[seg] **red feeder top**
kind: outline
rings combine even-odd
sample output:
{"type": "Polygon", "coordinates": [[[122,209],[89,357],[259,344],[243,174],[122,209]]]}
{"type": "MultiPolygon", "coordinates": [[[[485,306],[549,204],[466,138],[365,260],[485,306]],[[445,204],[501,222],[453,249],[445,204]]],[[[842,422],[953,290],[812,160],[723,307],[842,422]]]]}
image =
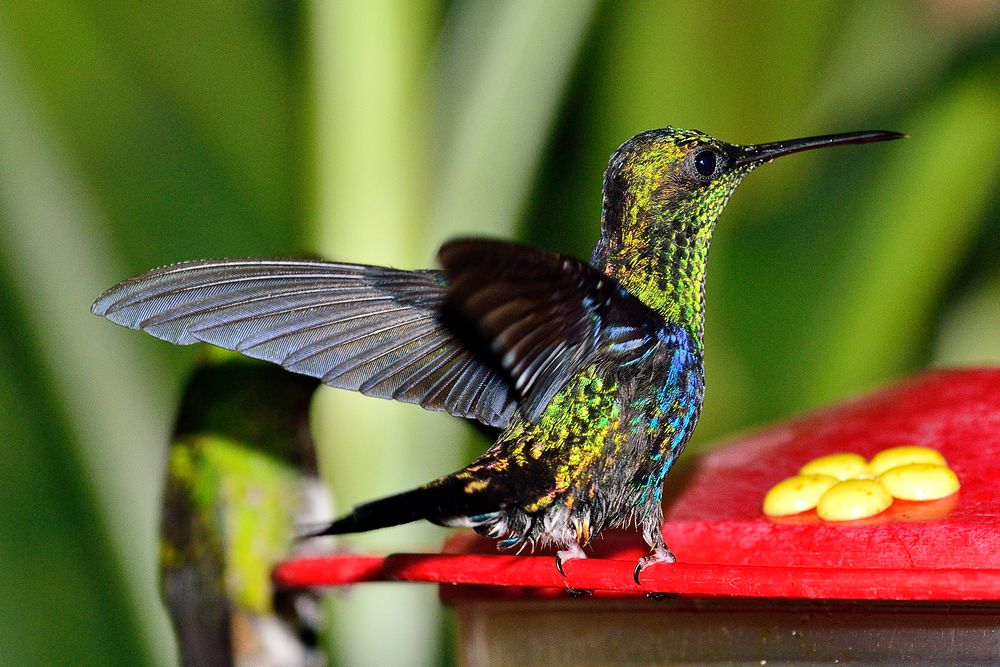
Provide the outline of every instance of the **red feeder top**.
{"type": "Polygon", "coordinates": [[[894,600],[1000,600],[1000,369],[932,372],[887,389],[737,439],[702,456],[687,456],[667,480],[663,534],[679,562],[645,569],[638,586],[631,577],[636,560],[647,552],[637,533],[608,531],[587,548],[592,557],[565,563],[566,578],[557,573],[552,555],[516,556],[496,552],[495,543],[465,532],[450,540],[442,554],[396,554],[385,557],[345,555],[288,561],[275,568],[275,581],[286,586],[340,585],[377,580],[392,580],[497,586],[493,594],[550,595],[569,588],[593,590],[597,595],[624,596],[660,592],[692,596],[894,600]],[[884,513],[858,521],[827,523],[811,512],[784,518],[767,518],[760,509],[766,491],[813,458],[836,452],[854,452],[869,458],[882,449],[902,445],[922,445],[941,451],[963,485],[956,494],[930,502],[895,501],[884,513]]]}

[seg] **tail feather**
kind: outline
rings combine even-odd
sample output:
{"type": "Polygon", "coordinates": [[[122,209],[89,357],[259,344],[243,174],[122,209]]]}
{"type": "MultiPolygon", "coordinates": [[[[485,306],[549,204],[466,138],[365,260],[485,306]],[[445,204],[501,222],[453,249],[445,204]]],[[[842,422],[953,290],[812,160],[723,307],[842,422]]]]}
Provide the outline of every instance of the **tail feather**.
{"type": "Polygon", "coordinates": [[[443,525],[450,521],[464,517],[494,511],[499,508],[485,506],[481,498],[471,497],[455,484],[444,480],[432,485],[425,486],[357,506],[352,512],[334,521],[320,530],[304,535],[300,539],[322,536],[364,532],[404,524],[423,519],[443,525]]]}

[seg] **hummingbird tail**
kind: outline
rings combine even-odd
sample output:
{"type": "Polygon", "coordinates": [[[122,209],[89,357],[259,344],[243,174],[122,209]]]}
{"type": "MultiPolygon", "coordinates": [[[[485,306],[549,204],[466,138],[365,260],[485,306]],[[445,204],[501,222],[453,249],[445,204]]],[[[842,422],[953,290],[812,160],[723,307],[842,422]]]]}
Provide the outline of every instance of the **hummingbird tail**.
{"type": "Polygon", "coordinates": [[[336,520],[319,530],[301,535],[298,539],[362,532],[404,524],[423,519],[442,524],[454,517],[455,512],[448,510],[454,507],[454,489],[449,485],[439,483],[418,488],[357,506],[348,514],[336,520]]]}

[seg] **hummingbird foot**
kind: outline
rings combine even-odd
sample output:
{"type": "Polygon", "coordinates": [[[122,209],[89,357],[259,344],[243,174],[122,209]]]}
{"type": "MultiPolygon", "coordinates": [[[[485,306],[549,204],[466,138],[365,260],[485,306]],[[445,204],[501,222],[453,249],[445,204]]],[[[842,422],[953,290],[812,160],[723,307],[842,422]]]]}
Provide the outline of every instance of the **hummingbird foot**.
{"type": "Polygon", "coordinates": [[[633,578],[637,585],[640,584],[640,574],[648,567],[660,563],[671,563],[676,562],[676,558],[672,552],[666,547],[656,547],[649,555],[639,559],[633,572],[633,578]]]}
{"type": "Polygon", "coordinates": [[[565,589],[566,594],[570,597],[574,598],[589,597],[594,593],[593,589],[584,589],[572,588],[567,586],[565,589]]]}
{"type": "Polygon", "coordinates": [[[556,568],[564,578],[566,575],[563,568],[564,563],[571,560],[578,559],[583,559],[587,558],[586,554],[578,544],[573,543],[565,549],[561,550],[556,553],[556,568]]]}

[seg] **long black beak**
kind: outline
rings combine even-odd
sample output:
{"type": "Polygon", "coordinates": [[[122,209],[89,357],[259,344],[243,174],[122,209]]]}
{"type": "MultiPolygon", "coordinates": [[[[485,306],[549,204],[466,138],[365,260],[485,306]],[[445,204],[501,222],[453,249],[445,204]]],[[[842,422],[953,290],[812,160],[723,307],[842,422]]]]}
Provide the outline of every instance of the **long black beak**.
{"type": "Polygon", "coordinates": [[[888,131],[861,131],[855,132],[826,135],[769,143],[736,147],[735,165],[761,164],[785,155],[817,148],[847,144],[858,144],[907,138],[905,134],[888,131]]]}

